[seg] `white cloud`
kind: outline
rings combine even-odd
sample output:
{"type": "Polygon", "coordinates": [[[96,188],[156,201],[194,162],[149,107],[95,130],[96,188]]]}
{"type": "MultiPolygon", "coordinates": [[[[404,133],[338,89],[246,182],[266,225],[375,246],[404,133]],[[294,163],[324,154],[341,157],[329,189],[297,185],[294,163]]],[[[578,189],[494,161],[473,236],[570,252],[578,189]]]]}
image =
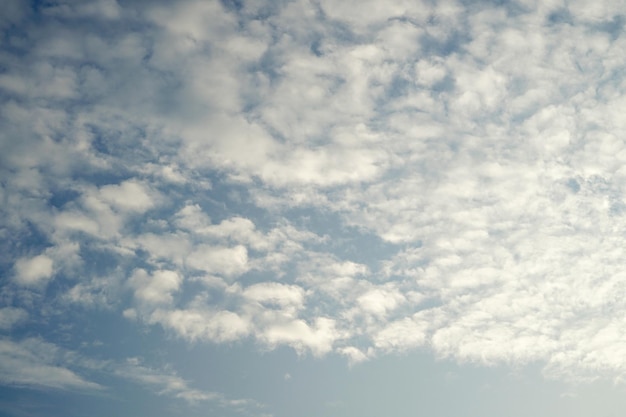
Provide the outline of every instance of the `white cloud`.
{"type": "Polygon", "coordinates": [[[66,212],[64,213],[60,213],[55,219],[55,225],[59,230],[68,231],[80,231],[94,235],[98,234],[100,229],[98,223],[81,213],[71,212],[66,212]]]}
{"type": "Polygon", "coordinates": [[[294,285],[286,285],[279,283],[266,282],[253,285],[246,288],[243,292],[243,296],[250,300],[262,303],[276,304],[280,306],[288,306],[292,305],[298,307],[302,305],[304,300],[304,292],[302,288],[294,285]]]}
{"type": "Polygon", "coordinates": [[[365,361],[369,359],[368,352],[364,352],[357,348],[352,346],[340,348],[337,351],[341,354],[347,357],[350,364],[352,365],[360,363],[365,361]]]}
{"type": "Polygon", "coordinates": [[[428,59],[419,60],[415,67],[417,81],[422,84],[429,86],[433,86],[434,84],[443,80],[447,73],[447,71],[444,65],[444,61],[440,58],[428,59]]]}
{"type": "Polygon", "coordinates": [[[246,247],[242,245],[238,245],[234,247],[222,247],[216,246],[200,245],[189,255],[186,261],[186,266],[212,274],[222,275],[226,277],[235,277],[244,273],[249,269],[248,262],[248,256],[246,247]]]}
{"type": "MultiPolygon", "coordinates": [[[[265,251],[271,249],[271,241],[256,229],[255,225],[250,219],[239,217],[232,217],[224,220],[218,224],[210,224],[205,214],[205,219],[200,222],[200,218],[197,219],[198,223],[193,231],[202,237],[220,241],[224,241],[241,243],[250,246],[252,249],[265,251]]],[[[192,221],[192,217],[189,217],[184,220],[188,222],[192,221]]]]}
{"type": "Polygon", "coordinates": [[[260,409],[265,405],[251,399],[232,399],[221,393],[193,388],[189,382],[170,370],[159,369],[142,363],[143,361],[137,358],[131,358],[124,362],[95,360],[87,358],[77,352],[64,350],[58,346],[36,338],[29,338],[17,342],[6,339],[0,340],[0,383],[11,386],[22,387],[71,390],[75,391],[100,392],[110,388],[85,379],[69,367],[78,368],[102,375],[115,375],[155,390],[158,394],[180,399],[192,404],[200,402],[212,402],[222,407],[241,412],[248,412],[260,409]]]}
{"type": "Polygon", "coordinates": [[[54,261],[49,257],[43,254],[30,258],[22,258],[17,260],[15,264],[16,280],[20,285],[27,286],[40,286],[49,280],[52,276],[54,272],[54,261]]]}
{"type": "Polygon", "coordinates": [[[151,208],[155,205],[155,198],[150,195],[152,193],[143,185],[137,181],[129,180],[117,185],[109,185],[101,187],[99,191],[99,195],[103,201],[120,210],[139,212],[143,212],[151,208]]]}
{"type": "Polygon", "coordinates": [[[208,215],[202,211],[201,207],[197,204],[189,205],[185,206],[176,213],[176,224],[180,227],[192,231],[202,230],[210,225],[211,221],[208,215]]]}
{"type": "Polygon", "coordinates": [[[341,20],[349,23],[351,28],[359,30],[365,30],[366,26],[376,24],[380,25],[394,17],[400,17],[408,15],[413,17],[417,14],[417,19],[420,14],[426,16],[430,8],[426,5],[422,4],[418,6],[414,5],[407,1],[398,1],[387,5],[383,5],[375,1],[358,2],[354,1],[349,1],[338,3],[329,0],[325,0],[320,3],[324,11],[332,18],[341,20]]]}
{"type": "Polygon", "coordinates": [[[182,265],[185,259],[192,250],[192,243],[187,235],[183,233],[169,234],[171,233],[146,233],[132,238],[128,238],[123,241],[124,245],[132,249],[141,249],[145,251],[149,254],[150,258],[157,262],[161,260],[167,260],[177,265],[182,265]]]}
{"type": "Polygon", "coordinates": [[[87,380],[64,366],[57,364],[54,358],[58,350],[56,346],[40,340],[31,338],[16,342],[5,339],[0,341],[0,382],[5,385],[80,390],[99,390],[103,387],[96,383],[87,380]]]}
{"type": "Polygon", "coordinates": [[[168,373],[150,368],[142,365],[137,359],[129,359],[125,365],[121,365],[115,370],[115,374],[148,386],[155,388],[160,395],[167,395],[185,400],[192,403],[200,401],[214,401],[222,398],[221,394],[213,392],[208,392],[196,389],[190,387],[188,382],[173,373],[168,373]]]}
{"type": "Polygon", "coordinates": [[[172,329],[179,335],[189,340],[209,340],[217,342],[229,342],[237,340],[247,336],[251,330],[251,325],[248,318],[240,316],[233,312],[224,310],[220,311],[213,311],[206,309],[188,309],[162,310],[158,309],[153,312],[149,318],[150,322],[155,323],[159,323],[168,329],[172,329]]]}
{"type": "Polygon", "coordinates": [[[335,320],[327,318],[320,317],[315,319],[314,323],[312,326],[302,320],[296,320],[282,324],[274,324],[265,329],[258,337],[270,346],[276,346],[280,344],[286,344],[291,346],[299,352],[305,352],[308,348],[315,356],[321,356],[331,351],[336,340],[340,339],[341,335],[337,330],[335,320]]]}
{"type": "MultiPolygon", "coordinates": [[[[624,7],[618,2],[525,2],[515,15],[505,6],[483,3],[470,7],[458,2],[291,2],[284,4],[246,3],[236,15],[217,1],[134,6],[134,12],[113,0],[47,7],[39,27],[25,25],[21,57],[8,50],[3,56],[1,157],[5,182],[1,185],[2,239],[11,240],[6,258],[14,261],[15,285],[37,287],[62,274],[65,291],[58,299],[102,306],[124,289],[133,295],[108,303],[145,323],[160,325],[186,340],[224,343],[251,338],[268,348],[286,345],[316,355],[338,352],[354,363],[380,355],[425,346],[439,356],[484,363],[544,361],[546,375],[568,378],[623,375],[624,295],[624,163],[626,159],[623,86],[624,36],[608,26],[624,7]],[[97,26],[101,20],[131,17],[141,24],[104,36],[97,26]],[[62,21],[90,17],[96,27],[86,36],[76,24],[57,30],[62,21]],[[37,257],[24,257],[23,253],[41,253],[41,248],[23,248],[18,241],[36,235],[39,245],[53,245],[37,257]],[[102,252],[116,255],[110,272],[93,271],[102,252]],[[554,20],[561,6],[569,22],[554,20]]],[[[157,376],[147,367],[136,372],[173,396],[202,397],[182,380],[157,376]]],[[[16,296],[15,308],[0,309],[0,327],[10,329],[37,307],[16,296]]],[[[0,27],[19,21],[26,13],[14,1],[0,19],[0,27]]],[[[44,368],[77,385],[80,377],[46,363],[44,368]]]]}
{"type": "Polygon", "coordinates": [[[401,351],[421,346],[426,343],[427,339],[428,322],[423,318],[424,314],[417,313],[411,318],[408,317],[395,321],[389,323],[372,338],[376,347],[384,350],[401,351]]]}
{"type": "Polygon", "coordinates": [[[173,298],[172,294],[179,290],[183,278],[176,271],[161,270],[155,271],[151,274],[142,269],[136,269],[133,273],[129,280],[129,285],[134,289],[136,298],[142,303],[155,304],[168,304],[172,302],[173,298]]]}
{"type": "Polygon", "coordinates": [[[384,317],[387,313],[392,311],[405,301],[404,297],[398,290],[387,290],[379,288],[375,288],[368,291],[357,298],[357,302],[362,309],[375,315],[384,317]]]}

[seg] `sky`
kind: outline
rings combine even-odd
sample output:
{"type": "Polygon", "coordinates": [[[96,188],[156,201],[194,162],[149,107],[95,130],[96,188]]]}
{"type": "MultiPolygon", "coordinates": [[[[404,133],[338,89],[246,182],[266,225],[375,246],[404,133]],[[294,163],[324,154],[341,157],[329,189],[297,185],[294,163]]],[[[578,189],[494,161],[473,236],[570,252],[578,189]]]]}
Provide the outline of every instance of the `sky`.
{"type": "Polygon", "coordinates": [[[2,0],[0,10],[0,417],[97,417],[371,417],[388,416],[549,417],[616,416],[626,407],[626,3],[622,0],[422,0],[224,0],[220,1],[60,0],[2,0]]]}

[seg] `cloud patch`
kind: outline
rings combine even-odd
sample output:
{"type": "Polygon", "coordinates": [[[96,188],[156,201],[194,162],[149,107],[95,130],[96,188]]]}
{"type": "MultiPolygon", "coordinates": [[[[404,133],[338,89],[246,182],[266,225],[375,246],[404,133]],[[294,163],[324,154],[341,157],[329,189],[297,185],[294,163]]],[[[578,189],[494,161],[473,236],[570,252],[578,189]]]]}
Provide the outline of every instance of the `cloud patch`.
{"type": "Polygon", "coordinates": [[[38,339],[31,338],[16,342],[6,339],[0,340],[0,380],[4,385],[75,390],[100,390],[104,388],[99,384],[88,380],[66,367],[57,364],[55,358],[60,352],[56,346],[38,339]]]}
{"type": "Polygon", "coordinates": [[[15,326],[27,320],[28,316],[28,312],[21,308],[5,307],[0,309],[0,330],[11,330],[15,326]]]}
{"type": "Polygon", "coordinates": [[[17,260],[14,267],[15,269],[15,280],[20,285],[28,287],[37,287],[43,285],[52,278],[54,271],[54,263],[52,259],[46,255],[42,254],[31,258],[22,258],[17,260]]]}

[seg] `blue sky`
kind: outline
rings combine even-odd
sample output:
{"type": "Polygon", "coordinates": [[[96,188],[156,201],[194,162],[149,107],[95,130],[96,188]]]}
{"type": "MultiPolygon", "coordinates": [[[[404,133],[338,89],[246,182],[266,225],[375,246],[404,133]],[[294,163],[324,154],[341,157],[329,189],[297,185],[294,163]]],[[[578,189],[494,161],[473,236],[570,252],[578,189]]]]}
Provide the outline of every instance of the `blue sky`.
{"type": "Polygon", "coordinates": [[[623,1],[239,1],[8,1],[0,9],[0,416],[248,416],[252,417],[375,416],[615,416],[625,405],[626,349],[626,222],[625,21],[623,1]]]}

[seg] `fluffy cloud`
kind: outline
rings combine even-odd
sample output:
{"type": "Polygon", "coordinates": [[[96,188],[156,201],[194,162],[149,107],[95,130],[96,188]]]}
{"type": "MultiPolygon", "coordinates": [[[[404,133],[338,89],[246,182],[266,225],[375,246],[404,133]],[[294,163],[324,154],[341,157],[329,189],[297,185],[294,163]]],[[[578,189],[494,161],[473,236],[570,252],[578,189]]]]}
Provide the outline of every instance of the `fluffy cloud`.
{"type": "Polygon", "coordinates": [[[368,291],[358,297],[357,302],[361,309],[378,316],[385,316],[388,312],[392,311],[405,300],[403,295],[397,291],[393,291],[377,288],[368,291]]]}
{"type": "Polygon", "coordinates": [[[103,200],[118,209],[123,210],[142,212],[154,206],[154,198],[150,196],[146,188],[136,181],[126,181],[118,185],[109,185],[101,187],[99,194],[103,200]]]}
{"type": "Polygon", "coordinates": [[[135,296],[141,303],[155,304],[159,304],[163,303],[167,304],[172,302],[172,293],[178,290],[182,281],[182,277],[174,271],[156,271],[152,274],[148,274],[145,270],[137,269],[129,279],[129,283],[135,292],[135,296]]]}
{"type": "Polygon", "coordinates": [[[340,333],[336,330],[335,320],[321,317],[316,319],[313,325],[310,325],[303,320],[296,320],[280,324],[274,324],[265,329],[260,336],[261,340],[271,346],[276,346],[280,344],[286,344],[291,346],[301,353],[309,349],[314,355],[320,356],[327,353],[332,350],[334,342],[340,338],[340,333]]]}
{"type": "Polygon", "coordinates": [[[222,275],[227,277],[232,276],[237,276],[245,272],[248,268],[248,259],[247,250],[245,246],[240,245],[230,248],[202,245],[197,248],[191,253],[187,259],[187,265],[192,268],[212,274],[222,275]]]}
{"type": "Polygon", "coordinates": [[[45,255],[40,255],[30,258],[22,258],[16,261],[15,266],[16,275],[15,278],[20,285],[29,286],[38,286],[45,283],[52,277],[54,270],[53,268],[54,264],[52,259],[45,255]]]}
{"type": "MultiPolygon", "coordinates": [[[[427,346],[435,355],[463,361],[517,364],[543,360],[547,375],[568,378],[623,375],[624,293],[624,148],[623,95],[624,38],[619,15],[624,6],[613,2],[470,4],[450,2],[364,4],[331,2],[247,3],[231,9],[219,1],[166,4],[99,2],[42,6],[41,24],[28,23],[21,38],[6,32],[12,48],[2,55],[1,95],[0,174],[2,264],[14,277],[7,292],[15,307],[0,310],[0,327],[10,329],[38,307],[26,287],[41,288],[56,276],[62,282],[45,296],[46,307],[62,309],[57,300],[106,306],[142,325],[159,325],[185,340],[224,343],[250,338],[269,349],[283,345],[319,356],[336,351],[355,363],[386,353],[427,346]],[[90,19],[90,33],[82,32],[84,19],[90,19]]],[[[159,378],[150,367],[134,367],[136,379],[189,400],[203,396],[175,378],[159,378]]],[[[27,11],[13,2],[0,22],[3,29],[25,18],[27,11]]],[[[79,386],[80,376],[43,364],[67,386],[79,386]]],[[[31,381],[13,367],[14,380],[31,381]]],[[[26,358],[7,352],[13,365],[26,358]]]]}
{"type": "Polygon", "coordinates": [[[248,335],[251,329],[249,318],[242,317],[233,312],[224,310],[218,311],[213,311],[206,309],[193,309],[162,310],[157,310],[152,313],[149,319],[151,323],[158,323],[165,327],[174,331],[181,336],[189,340],[209,340],[217,342],[231,342],[242,338],[248,335]]]}
{"type": "Polygon", "coordinates": [[[266,282],[268,283],[260,283],[247,287],[243,292],[243,296],[250,300],[262,303],[276,304],[280,306],[287,306],[291,305],[298,306],[302,305],[304,298],[304,290],[300,287],[291,285],[291,286],[278,283],[266,282]]]}

